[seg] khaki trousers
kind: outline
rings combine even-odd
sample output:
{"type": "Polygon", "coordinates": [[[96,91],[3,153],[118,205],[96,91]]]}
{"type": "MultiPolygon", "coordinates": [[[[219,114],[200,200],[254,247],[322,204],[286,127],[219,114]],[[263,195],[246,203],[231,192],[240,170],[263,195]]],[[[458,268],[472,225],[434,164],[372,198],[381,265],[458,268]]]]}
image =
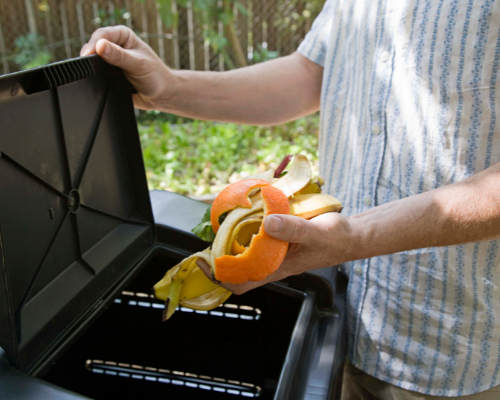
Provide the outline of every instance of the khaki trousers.
{"type": "MultiPolygon", "coordinates": [[[[342,388],[342,400],[450,400],[450,397],[424,395],[424,394],[403,389],[375,378],[358,369],[346,358],[342,388]]],[[[455,399],[466,400],[500,400],[500,386],[496,386],[486,391],[472,395],[458,397],[455,399]]]]}

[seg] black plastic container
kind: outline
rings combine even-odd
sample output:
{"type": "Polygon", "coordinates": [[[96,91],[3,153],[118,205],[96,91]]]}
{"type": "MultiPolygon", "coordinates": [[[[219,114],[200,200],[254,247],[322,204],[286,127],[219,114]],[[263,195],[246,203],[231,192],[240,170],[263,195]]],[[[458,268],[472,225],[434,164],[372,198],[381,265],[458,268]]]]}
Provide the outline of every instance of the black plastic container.
{"type": "Polygon", "coordinates": [[[181,308],[168,323],[161,323],[162,304],[150,296],[150,287],[181,259],[207,246],[188,231],[200,220],[207,205],[167,192],[148,192],[131,96],[133,90],[119,69],[110,66],[95,56],[50,65],[0,78],[0,345],[4,352],[0,357],[0,399],[35,398],[68,399],[81,398],[76,393],[94,398],[140,398],[157,394],[173,398],[216,399],[247,397],[270,399],[335,398],[338,394],[344,355],[343,330],[345,278],[334,269],[305,274],[231,298],[221,307],[205,314],[181,308]]]}

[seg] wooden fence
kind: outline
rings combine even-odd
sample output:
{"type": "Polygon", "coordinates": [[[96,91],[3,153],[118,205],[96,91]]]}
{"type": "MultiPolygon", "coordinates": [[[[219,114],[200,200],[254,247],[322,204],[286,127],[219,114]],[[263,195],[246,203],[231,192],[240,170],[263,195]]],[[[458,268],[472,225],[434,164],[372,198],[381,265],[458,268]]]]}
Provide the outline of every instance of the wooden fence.
{"type": "MultiPolygon", "coordinates": [[[[203,27],[197,20],[191,7],[179,8],[179,18],[178,29],[167,28],[162,21],[155,0],[76,0],[0,0],[0,74],[19,70],[20,66],[15,63],[16,47],[16,39],[31,33],[45,38],[44,49],[50,53],[52,62],[78,56],[80,47],[89,39],[92,32],[100,26],[122,24],[129,26],[158,53],[161,58],[170,66],[179,69],[206,70],[223,70],[228,67],[223,55],[214,51],[205,37],[203,27]]],[[[294,51],[309,29],[315,16],[321,7],[322,0],[241,0],[248,13],[239,12],[235,7],[237,35],[247,56],[249,63],[253,62],[256,49],[258,45],[269,51],[276,51],[281,55],[289,54],[294,51]]],[[[223,23],[218,23],[221,30],[223,23]]],[[[176,8],[176,2],[171,5],[176,8]]]]}

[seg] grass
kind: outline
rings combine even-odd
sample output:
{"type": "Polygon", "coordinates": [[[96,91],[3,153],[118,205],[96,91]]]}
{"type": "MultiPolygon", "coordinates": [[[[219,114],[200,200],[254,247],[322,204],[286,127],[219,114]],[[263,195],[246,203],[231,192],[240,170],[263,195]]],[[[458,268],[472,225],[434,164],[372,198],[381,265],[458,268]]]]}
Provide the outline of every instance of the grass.
{"type": "Polygon", "coordinates": [[[218,193],[227,185],[248,176],[277,166],[285,155],[298,153],[306,155],[313,164],[313,171],[317,172],[317,156],[319,119],[318,113],[314,115],[281,125],[269,127],[241,125],[230,123],[220,123],[200,121],[192,121],[185,123],[181,118],[174,123],[170,120],[160,119],[139,119],[141,140],[149,185],[149,189],[161,189],[193,196],[218,193]]]}

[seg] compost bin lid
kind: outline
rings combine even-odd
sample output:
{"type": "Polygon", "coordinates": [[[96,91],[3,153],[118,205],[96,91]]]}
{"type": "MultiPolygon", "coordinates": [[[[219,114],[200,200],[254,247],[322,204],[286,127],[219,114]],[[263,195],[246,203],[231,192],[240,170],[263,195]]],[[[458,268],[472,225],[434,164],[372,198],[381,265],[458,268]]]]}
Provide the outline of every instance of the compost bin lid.
{"type": "Polygon", "coordinates": [[[70,60],[0,77],[0,345],[17,368],[27,371],[55,348],[58,342],[76,327],[109,289],[152,247],[155,237],[154,224],[132,100],[133,90],[119,69],[111,66],[97,56],[70,60]]]}

